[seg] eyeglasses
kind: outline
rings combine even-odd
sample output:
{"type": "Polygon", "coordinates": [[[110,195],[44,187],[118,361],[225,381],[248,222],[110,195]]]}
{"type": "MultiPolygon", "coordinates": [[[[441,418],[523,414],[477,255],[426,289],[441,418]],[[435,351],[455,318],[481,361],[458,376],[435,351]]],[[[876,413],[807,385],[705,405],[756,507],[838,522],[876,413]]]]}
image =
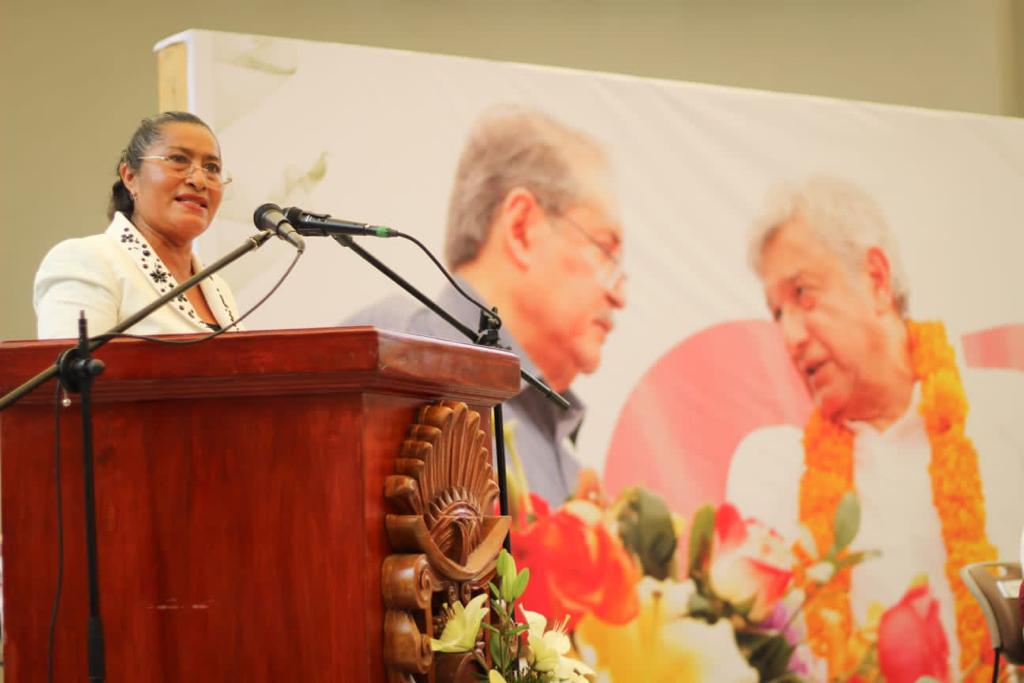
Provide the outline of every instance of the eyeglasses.
{"type": "Polygon", "coordinates": [[[614,291],[623,284],[627,276],[618,257],[604,244],[599,241],[577,222],[564,214],[554,214],[554,218],[560,218],[570,225],[591,244],[599,250],[602,260],[596,276],[600,284],[609,291],[614,291]]]}
{"type": "Polygon", "coordinates": [[[185,154],[175,153],[167,155],[151,155],[138,157],[142,160],[158,160],[164,162],[170,170],[179,175],[186,178],[191,176],[194,169],[198,168],[205,175],[206,181],[215,186],[223,186],[232,182],[233,178],[223,170],[219,162],[215,161],[197,162],[185,154]]]}

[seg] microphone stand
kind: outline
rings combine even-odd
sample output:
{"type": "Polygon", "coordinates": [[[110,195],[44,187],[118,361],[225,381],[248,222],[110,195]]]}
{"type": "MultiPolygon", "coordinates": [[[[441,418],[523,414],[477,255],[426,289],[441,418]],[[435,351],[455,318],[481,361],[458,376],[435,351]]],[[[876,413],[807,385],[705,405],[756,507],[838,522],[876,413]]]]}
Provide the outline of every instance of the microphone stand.
{"type": "Polygon", "coordinates": [[[87,624],[87,656],[89,681],[103,681],[105,674],[104,641],[99,601],[98,560],[97,553],[93,445],[91,401],[91,390],[94,379],[106,369],[104,363],[91,357],[85,315],[82,311],[78,322],[79,344],[63,352],[57,362],[57,371],[60,383],[67,391],[79,393],[81,398],[82,443],[84,487],[84,506],[86,533],[87,576],[89,613],[87,624]]]}
{"type": "Polygon", "coordinates": [[[78,345],[62,352],[55,364],[0,398],[0,411],[12,405],[41,384],[55,376],[67,391],[79,393],[81,397],[82,439],[88,594],[89,598],[89,615],[87,625],[87,644],[88,678],[90,682],[103,682],[105,675],[104,637],[101,617],[98,572],[98,547],[96,536],[91,389],[94,378],[104,371],[103,362],[91,357],[91,352],[99,348],[199,282],[225,267],[245,254],[261,246],[274,233],[263,231],[248,238],[243,244],[98,337],[89,340],[84,312],[80,313],[78,345]]]}
{"type": "MultiPolygon", "coordinates": [[[[147,317],[153,312],[195,285],[233,262],[245,254],[261,246],[274,234],[268,231],[263,231],[249,237],[242,245],[160,297],[106,332],[89,340],[87,347],[90,353],[108,343],[114,336],[123,332],[147,317]]],[[[54,365],[41,372],[7,394],[0,398],[0,411],[5,410],[42,384],[58,374],[58,367],[54,365]]]]}
{"type": "MultiPolygon", "coordinates": [[[[495,309],[490,313],[481,310],[480,331],[475,332],[461,322],[382,262],[356,243],[348,234],[335,234],[331,237],[343,246],[350,249],[418,300],[428,308],[477,345],[498,347],[498,327],[500,323],[495,309]]],[[[507,485],[507,478],[502,407],[499,402],[494,409],[495,452],[498,468],[499,499],[500,513],[504,516],[509,515],[507,485]]],[[[566,410],[570,407],[568,401],[536,377],[527,371],[520,369],[521,378],[535,388],[551,401],[561,408],[566,410]]],[[[511,553],[510,534],[505,537],[504,548],[511,553]]]]}
{"type": "MultiPolygon", "coordinates": [[[[507,483],[507,468],[504,438],[503,403],[498,402],[493,410],[499,490],[499,508],[502,515],[507,515],[509,511],[509,505],[507,483]]],[[[480,311],[479,324],[479,331],[475,340],[479,345],[494,348],[500,348],[498,328],[500,324],[496,307],[491,307],[491,316],[484,311],[480,311]]],[[[504,549],[511,554],[510,532],[504,539],[504,549]]]]}
{"type": "MultiPolygon", "coordinates": [[[[332,238],[343,246],[349,248],[379,271],[401,287],[474,343],[480,345],[492,345],[483,343],[480,337],[482,333],[476,332],[459,321],[397,273],[356,243],[350,236],[343,234],[332,234],[332,238]]],[[[553,403],[564,410],[568,410],[570,406],[567,400],[549,387],[546,383],[527,371],[520,369],[521,378],[539,391],[553,403]]],[[[493,316],[485,314],[489,318],[493,316]]]]}

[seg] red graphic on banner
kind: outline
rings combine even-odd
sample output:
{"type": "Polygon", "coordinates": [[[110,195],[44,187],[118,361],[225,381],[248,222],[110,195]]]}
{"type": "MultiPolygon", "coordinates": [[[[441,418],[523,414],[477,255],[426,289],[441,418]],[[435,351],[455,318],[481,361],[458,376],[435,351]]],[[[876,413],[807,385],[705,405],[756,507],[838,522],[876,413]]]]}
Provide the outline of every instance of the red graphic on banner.
{"type": "Polygon", "coordinates": [[[963,335],[962,339],[965,361],[968,366],[977,367],[1014,369],[1024,371],[1024,324],[1010,324],[963,335]]]}
{"type": "Polygon", "coordinates": [[[730,460],[738,444],[748,433],[763,427],[786,424],[802,428],[813,406],[799,375],[793,369],[777,327],[771,321],[751,320],[723,323],[697,333],[669,351],[645,373],[624,406],[612,436],[604,472],[606,491],[613,497],[629,485],[641,485],[662,496],[672,510],[687,517],[701,504],[717,504],[723,501],[730,460]]]}

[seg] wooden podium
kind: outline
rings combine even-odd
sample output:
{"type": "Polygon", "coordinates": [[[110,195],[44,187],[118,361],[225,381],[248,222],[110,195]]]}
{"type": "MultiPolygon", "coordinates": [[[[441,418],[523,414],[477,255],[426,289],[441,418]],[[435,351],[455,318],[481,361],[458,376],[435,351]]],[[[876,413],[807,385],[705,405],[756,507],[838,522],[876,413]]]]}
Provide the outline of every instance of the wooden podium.
{"type": "MultiPolygon", "coordinates": [[[[520,390],[518,358],[508,353],[362,327],[356,328],[230,334],[193,346],[169,346],[134,340],[113,342],[96,353],[107,365],[93,392],[100,602],[106,642],[106,681],[468,681],[467,659],[432,657],[427,639],[439,626],[442,603],[466,598],[484,588],[509,522],[494,512],[497,489],[491,468],[490,407],[520,390]]],[[[57,527],[54,456],[55,383],[51,381],[0,415],[5,622],[5,675],[8,683],[46,680],[48,628],[57,579],[57,527]]],[[[80,412],[74,396],[72,407],[61,409],[60,450],[65,580],[56,624],[54,681],[86,680],[86,590],[80,412]]],[[[51,363],[68,342],[0,343],[0,392],[6,392],[51,363]]]]}

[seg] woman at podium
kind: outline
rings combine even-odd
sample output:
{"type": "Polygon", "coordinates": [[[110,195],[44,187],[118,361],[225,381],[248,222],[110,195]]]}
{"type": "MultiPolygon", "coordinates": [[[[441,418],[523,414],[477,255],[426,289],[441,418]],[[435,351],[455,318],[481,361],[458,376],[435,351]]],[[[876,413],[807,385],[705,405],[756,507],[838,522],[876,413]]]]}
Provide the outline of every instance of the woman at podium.
{"type": "MultiPolygon", "coordinates": [[[[209,127],[195,115],[184,112],[166,112],[143,120],[121,154],[108,210],[109,225],[103,233],[59,242],[44,258],[35,276],[34,295],[38,338],[77,337],[79,311],[85,311],[90,337],[103,333],[203,268],[192,250],[193,241],[208,228],[219,207],[225,186],[232,180],[223,169],[219,144],[209,127]]],[[[214,274],[127,330],[138,335],[208,332],[232,324],[238,316],[234,297],[224,281],[214,274]]]]}

